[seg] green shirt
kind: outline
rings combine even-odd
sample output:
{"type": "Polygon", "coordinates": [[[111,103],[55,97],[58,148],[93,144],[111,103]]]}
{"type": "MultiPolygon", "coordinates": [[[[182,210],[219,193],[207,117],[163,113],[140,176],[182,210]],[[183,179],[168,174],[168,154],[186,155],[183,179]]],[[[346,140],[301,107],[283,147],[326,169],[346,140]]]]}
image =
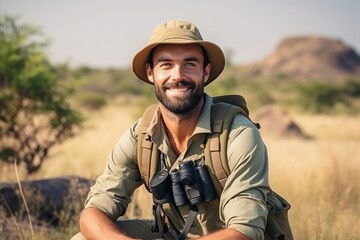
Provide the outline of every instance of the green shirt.
{"type": "MultiPolygon", "coordinates": [[[[229,168],[231,172],[227,180],[220,198],[209,202],[197,204],[198,212],[188,235],[189,238],[201,236],[220,228],[229,228],[236,229],[253,239],[263,239],[267,216],[266,195],[269,190],[268,177],[268,162],[267,151],[257,128],[245,117],[239,114],[234,118],[229,135],[227,152],[229,168]]],[[[95,184],[91,189],[85,204],[86,207],[94,207],[101,210],[114,220],[125,213],[127,206],[131,201],[130,197],[133,193],[142,183],[136,160],[137,136],[140,118],[133,126],[126,131],[117,143],[107,159],[105,170],[98,178],[95,184]]],[[[211,126],[210,119],[212,100],[211,96],[205,95],[205,104],[196,127],[188,142],[187,150],[177,157],[170,147],[159,112],[153,119],[147,132],[164,157],[166,168],[170,169],[177,168],[182,161],[199,160],[203,155],[203,144],[207,135],[211,132],[211,126]]],[[[165,204],[164,209],[170,222],[170,227],[179,233],[182,229],[189,211],[188,206],[177,207],[173,204],[165,204]]]]}

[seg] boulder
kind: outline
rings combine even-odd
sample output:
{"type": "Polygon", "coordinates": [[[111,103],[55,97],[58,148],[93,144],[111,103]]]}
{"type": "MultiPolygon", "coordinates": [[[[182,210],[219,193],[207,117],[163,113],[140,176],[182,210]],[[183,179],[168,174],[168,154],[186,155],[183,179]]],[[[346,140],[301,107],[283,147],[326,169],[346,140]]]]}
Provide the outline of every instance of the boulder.
{"type": "Polygon", "coordinates": [[[264,136],[267,136],[277,138],[297,138],[308,139],[311,137],[304,133],[298,124],[293,120],[288,112],[280,106],[274,104],[270,104],[263,107],[252,116],[253,121],[260,124],[261,128],[260,130],[264,136]]]}
{"type": "MultiPolygon", "coordinates": [[[[68,176],[66,177],[62,177],[37,180],[22,181],[20,182],[24,197],[28,206],[29,212],[32,218],[36,223],[42,222],[56,226],[60,224],[62,220],[69,219],[73,215],[77,217],[83,207],[84,201],[94,181],[76,176],[68,176]]],[[[14,182],[15,183],[0,183],[0,209],[1,215],[6,217],[15,216],[16,220],[20,221],[27,218],[27,213],[24,202],[23,202],[18,183],[14,182]]]]}

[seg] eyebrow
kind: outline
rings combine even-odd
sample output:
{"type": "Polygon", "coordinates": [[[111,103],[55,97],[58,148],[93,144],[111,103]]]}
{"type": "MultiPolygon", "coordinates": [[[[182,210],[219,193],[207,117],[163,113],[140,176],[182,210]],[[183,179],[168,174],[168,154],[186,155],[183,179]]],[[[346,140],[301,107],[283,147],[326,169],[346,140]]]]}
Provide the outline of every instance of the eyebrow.
{"type": "Polygon", "coordinates": [[[199,58],[198,58],[194,56],[186,58],[185,57],[185,61],[192,61],[199,62],[200,61],[199,58]]]}
{"type": "Polygon", "coordinates": [[[159,62],[164,62],[171,61],[171,59],[165,56],[164,57],[160,57],[156,62],[158,63],[159,62]]]}

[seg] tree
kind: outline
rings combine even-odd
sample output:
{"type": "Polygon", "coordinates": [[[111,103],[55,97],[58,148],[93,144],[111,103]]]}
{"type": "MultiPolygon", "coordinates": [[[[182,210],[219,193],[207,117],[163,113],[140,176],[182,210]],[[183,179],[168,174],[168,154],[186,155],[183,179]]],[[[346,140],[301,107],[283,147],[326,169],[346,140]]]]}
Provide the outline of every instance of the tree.
{"type": "Polygon", "coordinates": [[[50,148],[57,144],[74,135],[75,130],[81,124],[82,119],[79,113],[71,108],[65,100],[67,92],[60,86],[55,67],[49,61],[46,55],[46,49],[48,42],[37,28],[27,24],[18,24],[18,18],[6,16],[0,19],[0,161],[10,163],[16,160],[18,164],[24,164],[29,174],[36,172],[47,157],[50,148]]]}

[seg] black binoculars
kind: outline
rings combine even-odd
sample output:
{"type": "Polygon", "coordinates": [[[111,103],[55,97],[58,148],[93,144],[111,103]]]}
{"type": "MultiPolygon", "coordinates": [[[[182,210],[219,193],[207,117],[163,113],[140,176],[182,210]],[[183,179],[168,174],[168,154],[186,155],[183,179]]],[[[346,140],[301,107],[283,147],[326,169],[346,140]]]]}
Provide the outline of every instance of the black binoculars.
{"type": "Polygon", "coordinates": [[[151,180],[149,185],[153,196],[154,203],[161,204],[174,200],[176,206],[182,206],[189,203],[193,205],[214,200],[217,196],[208,170],[206,165],[202,164],[198,166],[192,161],[188,161],[180,164],[178,170],[176,169],[170,172],[164,170],[157,172],[151,180]]]}

